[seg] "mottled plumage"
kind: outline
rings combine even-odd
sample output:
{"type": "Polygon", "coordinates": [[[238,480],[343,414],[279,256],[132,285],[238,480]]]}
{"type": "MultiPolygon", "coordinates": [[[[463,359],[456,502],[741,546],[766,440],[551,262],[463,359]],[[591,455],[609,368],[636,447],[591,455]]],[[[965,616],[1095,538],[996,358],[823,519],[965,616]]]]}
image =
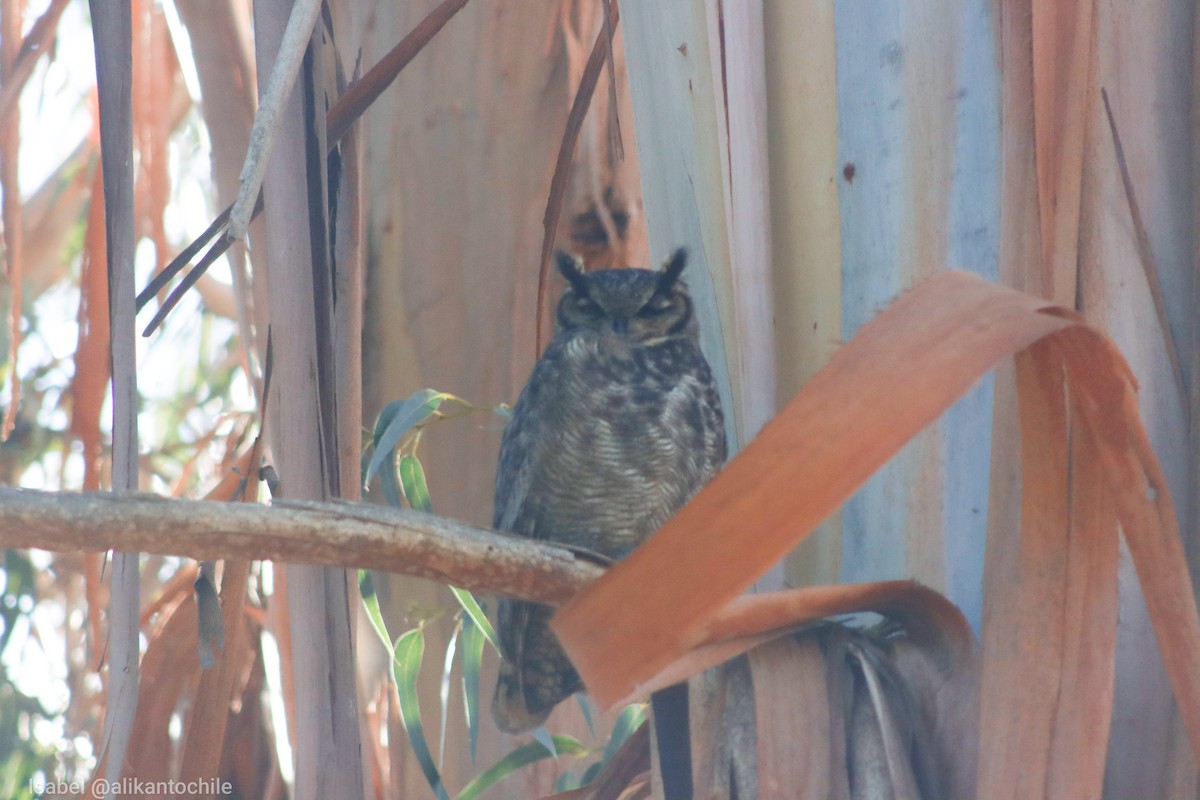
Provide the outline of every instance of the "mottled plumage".
{"type": "MultiPolygon", "coordinates": [[[[503,438],[495,492],[494,526],[529,537],[567,543],[619,560],[657,529],[720,469],[726,453],[723,417],[711,371],[700,349],[692,302],[679,276],[686,261],[682,249],[673,255],[662,271],[626,269],[584,273],[572,257],[558,253],[558,266],[569,284],[558,305],[555,334],[521,394],[503,438]]],[[[498,726],[509,731],[527,730],[541,723],[557,703],[583,688],[580,679],[547,626],[553,610],[539,604],[501,599],[497,625],[504,657],[493,707],[498,726]]]]}

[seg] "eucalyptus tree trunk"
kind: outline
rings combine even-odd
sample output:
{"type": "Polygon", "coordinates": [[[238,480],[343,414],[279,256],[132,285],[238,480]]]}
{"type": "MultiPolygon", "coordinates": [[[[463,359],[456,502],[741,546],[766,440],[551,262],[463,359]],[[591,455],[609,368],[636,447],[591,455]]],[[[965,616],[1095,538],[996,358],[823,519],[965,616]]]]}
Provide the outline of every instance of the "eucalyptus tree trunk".
{"type": "MultiPolygon", "coordinates": [[[[369,421],[385,403],[426,387],[453,393],[483,407],[514,402],[536,359],[535,323],[543,218],[554,164],[574,89],[558,21],[549,4],[474,0],[460,12],[368,112],[365,124],[368,276],[365,363],[365,416],[369,421]]],[[[422,437],[421,452],[436,513],[475,523],[489,524],[501,419],[481,416],[438,425],[422,437]]],[[[497,733],[489,713],[495,666],[489,653],[482,681],[480,746],[475,766],[469,760],[458,696],[452,697],[443,775],[449,788],[456,788],[517,745],[519,740],[497,733]]],[[[391,628],[403,630],[417,620],[408,609],[454,606],[446,587],[416,579],[391,577],[380,593],[391,628]]],[[[427,0],[388,7],[365,22],[364,61],[370,63],[415,25],[436,3],[427,0]]],[[[550,792],[558,765],[544,762],[506,783],[499,796],[532,797],[550,792]]],[[[391,732],[402,796],[420,796],[429,790],[398,729],[391,732]]],[[[436,659],[431,657],[422,675],[420,703],[435,716],[439,705],[436,659]]],[[[551,730],[587,734],[574,703],[568,703],[549,721],[551,730]]],[[[427,654],[444,653],[447,635],[434,625],[427,629],[427,654]]],[[[586,2],[575,11],[583,20],[598,20],[598,8],[586,2]]]]}
{"type": "MultiPolygon", "coordinates": [[[[341,485],[357,483],[357,469],[344,474],[339,461],[338,376],[332,357],[351,363],[358,341],[334,343],[335,298],[324,124],[327,98],[335,93],[336,77],[325,70],[337,61],[320,29],[313,35],[303,68],[281,113],[263,187],[266,267],[274,368],[265,424],[273,462],[286,498],[322,501],[342,494],[341,485]]],[[[360,798],[364,796],[353,626],[357,588],[347,569],[288,564],[284,569],[289,620],[288,628],[294,696],[293,739],[297,798],[360,798]]],[[[260,91],[267,84],[293,4],[289,0],[255,3],[255,42],[260,91]]],[[[358,413],[345,402],[340,413],[358,413]]],[[[357,392],[348,392],[345,400],[357,399],[357,392]]]]}

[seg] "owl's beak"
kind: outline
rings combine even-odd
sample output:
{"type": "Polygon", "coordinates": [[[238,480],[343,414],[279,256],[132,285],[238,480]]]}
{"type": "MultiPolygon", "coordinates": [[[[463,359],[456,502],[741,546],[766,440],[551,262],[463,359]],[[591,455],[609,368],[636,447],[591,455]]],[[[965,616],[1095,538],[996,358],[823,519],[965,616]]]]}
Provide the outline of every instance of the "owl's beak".
{"type": "Polygon", "coordinates": [[[624,334],[628,333],[629,327],[629,322],[628,317],[618,316],[613,318],[612,325],[613,331],[619,334],[624,334]]]}

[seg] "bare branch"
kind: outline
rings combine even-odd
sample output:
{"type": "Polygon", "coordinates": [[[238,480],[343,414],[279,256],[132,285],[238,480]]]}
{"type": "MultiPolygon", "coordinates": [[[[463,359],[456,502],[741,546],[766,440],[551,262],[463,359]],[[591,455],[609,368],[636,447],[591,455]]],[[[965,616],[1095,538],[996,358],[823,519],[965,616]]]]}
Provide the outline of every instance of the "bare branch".
{"type": "Polygon", "coordinates": [[[374,569],[434,579],[473,590],[495,592],[558,605],[603,573],[603,568],[567,549],[422,513],[364,504],[287,501],[271,506],[171,499],[140,493],[56,493],[0,487],[0,548],[37,548],[62,552],[110,549],[203,559],[227,558],[256,559],[374,569]]]}
{"type": "Polygon", "coordinates": [[[233,239],[244,240],[267,169],[268,158],[283,108],[290,97],[321,7],[321,0],[300,0],[292,8],[275,60],[266,90],[262,94],[250,137],[250,144],[240,177],[242,182],[237,199],[231,212],[228,235],[233,239]]]}

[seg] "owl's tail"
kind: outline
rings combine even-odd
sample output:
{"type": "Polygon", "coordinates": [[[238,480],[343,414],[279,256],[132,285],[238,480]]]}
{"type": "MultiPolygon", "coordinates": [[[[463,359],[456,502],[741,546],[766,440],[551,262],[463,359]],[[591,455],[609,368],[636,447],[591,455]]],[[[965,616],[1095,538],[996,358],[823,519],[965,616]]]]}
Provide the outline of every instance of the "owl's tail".
{"type": "Polygon", "coordinates": [[[500,600],[498,628],[503,654],[492,710],[496,725],[505,732],[518,733],[534,729],[545,721],[555,706],[583,688],[581,680],[548,625],[554,610],[547,606],[520,601],[500,600]]]}

